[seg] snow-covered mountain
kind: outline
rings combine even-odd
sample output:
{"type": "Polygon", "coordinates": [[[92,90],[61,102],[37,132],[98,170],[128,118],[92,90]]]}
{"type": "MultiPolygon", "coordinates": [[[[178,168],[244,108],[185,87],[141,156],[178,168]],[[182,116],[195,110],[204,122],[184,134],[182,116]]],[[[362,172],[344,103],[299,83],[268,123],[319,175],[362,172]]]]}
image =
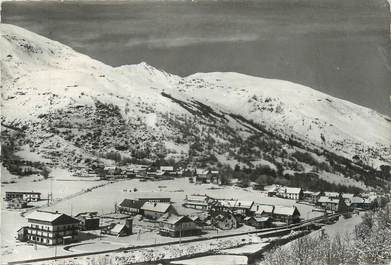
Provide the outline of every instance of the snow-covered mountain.
{"type": "MultiPolygon", "coordinates": [[[[136,145],[164,142],[166,149],[176,149],[182,156],[186,156],[190,145],[212,136],[215,146],[208,148],[221,162],[226,160],[230,150],[235,153],[235,148],[226,147],[233,137],[243,141],[261,132],[277,139],[284,146],[289,142],[302,143],[294,148],[329,151],[345,157],[376,168],[391,161],[391,119],[370,109],[328,95],[305,86],[286,81],[268,79],[236,73],[198,73],[184,78],[170,74],[143,63],[118,67],[112,67],[79,53],[64,45],[15,26],[0,24],[2,115],[2,124],[27,128],[31,137],[49,133],[63,145],[76,146],[85,154],[90,154],[92,150],[110,149],[112,142],[103,134],[99,134],[101,141],[92,147],[83,137],[88,132],[82,132],[76,145],[73,138],[66,137],[64,130],[73,135],[74,129],[96,131],[97,106],[109,106],[118,116],[116,125],[128,128],[122,132],[128,139],[126,146],[131,150],[136,145]],[[189,124],[198,125],[197,134],[205,134],[201,138],[192,131],[184,133],[189,124]]],[[[109,113],[100,124],[113,128],[113,119],[109,113]]],[[[37,147],[44,145],[44,141],[31,138],[31,145],[37,147]]],[[[126,147],[119,150],[126,154],[126,147]]]]}

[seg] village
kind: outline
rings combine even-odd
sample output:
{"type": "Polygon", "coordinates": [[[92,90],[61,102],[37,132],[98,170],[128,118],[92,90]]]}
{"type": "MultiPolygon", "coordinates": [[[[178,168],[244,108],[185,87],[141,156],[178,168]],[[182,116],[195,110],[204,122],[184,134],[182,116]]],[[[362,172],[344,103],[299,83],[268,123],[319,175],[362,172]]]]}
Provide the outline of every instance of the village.
{"type": "MultiPolygon", "coordinates": [[[[80,201],[85,196],[91,196],[100,189],[111,188],[109,193],[119,193],[120,201],[101,198],[106,211],[99,211],[96,206],[84,206],[80,208],[76,207],[78,196],[69,200],[77,201],[71,207],[71,211],[61,211],[66,200],[51,206],[53,189],[44,194],[34,191],[4,191],[5,210],[18,212],[24,220],[22,225],[15,230],[13,236],[17,245],[14,250],[40,246],[32,258],[66,256],[75,252],[87,253],[98,250],[109,251],[121,247],[133,245],[152,245],[189,240],[202,240],[221,235],[225,236],[273,230],[277,231],[312,221],[312,228],[318,229],[323,225],[321,219],[328,216],[347,218],[367,210],[382,206],[383,198],[374,192],[357,194],[322,191],[310,191],[297,187],[289,187],[278,185],[269,185],[261,188],[257,185],[245,189],[233,184],[227,187],[221,184],[221,176],[219,170],[203,169],[194,169],[184,176],[185,169],[176,170],[171,166],[165,166],[152,170],[146,166],[137,165],[130,168],[106,167],[100,177],[108,184],[92,189],[88,189],[79,196],[80,201]],[[156,191],[144,192],[140,185],[155,185],[156,191]],[[235,188],[234,196],[228,198],[227,188],[235,188]],[[178,190],[168,190],[170,183],[177,186],[178,190]],[[133,183],[128,189],[126,183],[133,183]],[[56,252],[53,256],[53,246],[56,252]],[[62,249],[56,246],[63,245],[62,249]]],[[[85,172],[90,175],[96,172],[85,172]]],[[[75,179],[81,173],[76,173],[75,179]]],[[[85,197],[87,201],[92,197],[85,197]]],[[[338,220],[333,217],[332,222],[338,220]]]]}

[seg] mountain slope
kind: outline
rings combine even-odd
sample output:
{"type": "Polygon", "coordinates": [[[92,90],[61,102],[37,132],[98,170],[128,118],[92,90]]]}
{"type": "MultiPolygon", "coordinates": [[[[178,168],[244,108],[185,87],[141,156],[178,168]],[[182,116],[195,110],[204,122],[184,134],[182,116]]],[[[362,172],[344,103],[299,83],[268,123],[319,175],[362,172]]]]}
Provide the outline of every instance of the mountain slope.
{"type": "Polygon", "coordinates": [[[152,160],[159,158],[185,160],[194,163],[240,163],[254,166],[261,161],[276,164],[280,174],[291,172],[311,172],[322,162],[335,174],[346,177],[343,170],[334,169],[335,163],[354,163],[356,168],[346,175],[357,178],[357,174],[369,174],[368,166],[377,167],[391,162],[391,120],[375,111],[338,99],[304,86],[281,80],[273,80],[233,73],[198,73],[184,78],[164,72],[144,63],[114,68],[76,52],[66,46],[15,26],[0,24],[2,112],[2,125],[10,127],[23,128],[25,135],[22,142],[43,153],[57,163],[62,163],[64,157],[79,163],[85,163],[112,150],[120,152],[123,157],[152,160]],[[313,159],[303,161],[293,155],[308,151],[313,159]],[[347,161],[341,160],[339,156],[347,158],[347,161]]]}

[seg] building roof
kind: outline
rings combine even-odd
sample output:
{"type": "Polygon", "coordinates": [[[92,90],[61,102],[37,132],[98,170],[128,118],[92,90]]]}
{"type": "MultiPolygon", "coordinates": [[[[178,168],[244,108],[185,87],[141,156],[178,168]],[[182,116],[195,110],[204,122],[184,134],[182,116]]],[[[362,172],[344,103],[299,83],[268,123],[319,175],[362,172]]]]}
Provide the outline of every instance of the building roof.
{"type": "Polygon", "coordinates": [[[231,200],[222,200],[220,201],[219,201],[221,206],[231,208],[238,208],[249,209],[253,206],[254,202],[255,201],[249,201],[231,200]]]}
{"type": "Polygon", "coordinates": [[[270,217],[266,216],[264,217],[254,217],[254,219],[258,222],[265,222],[270,220],[270,217]]]}
{"type": "Polygon", "coordinates": [[[186,197],[186,201],[199,202],[206,202],[208,200],[208,196],[204,195],[200,195],[197,194],[193,195],[187,195],[186,197]]]}
{"type": "Polygon", "coordinates": [[[318,199],[318,203],[324,203],[328,202],[329,198],[328,196],[322,196],[318,199]]]}
{"type": "Polygon", "coordinates": [[[124,224],[117,224],[110,230],[112,234],[113,233],[117,234],[121,233],[122,230],[126,229],[126,225],[124,224]]]}
{"type": "Polygon", "coordinates": [[[166,214],[162,216],[158,219],[159,222],[171,224],[176,224],[182,222],[193,222],[193,220],[187,216],[182,216],[174,214],[166,214]]]}
{"type": "Polygon", "coordinates": [[[354,203],[364,203],[364,199],[360,197],[355,196],[355,198],[354,196],[351,200],[352,205],[354,203]]]}
{"type": "Polygon", "coordinates": [[[167,212],[170,207],[172,207],[172,205],[168,203],[154,202],[145,202],[141,208],[142,210],[147,211],[151,211],[156,212],[163,213],[167,212]]]}
{"type": "Polygon", "coordinates": [[[291,187],[285,187],[285,193],[294,194],[299,194],[302,190],[301,188],[291,187]]]}
{"type": "Polygon", "coordinates": [[[300,214],[295,206],[284,206],[276,205],[274,208],[274,214],[282,215],[293,216],[295,213],[296,211],[299,215],[300,214]]]}
{"type": "Polygon", "coordinates": [[[75,223],[79,223],[79,220],[67,215],[62,213],[45,211],[38,210],[34,212],[27,216],[28,220],[36,220],[53,223],[62,223],[66,224],[75,223]]]}
{"type": "Polygon", "coordinates": [[[339,193],[337,192],[325,192],[325,194],[324,192],[325,196],[330,197],[339,197],[339,193]]]}
{"type": "Polygon", "coordinates": [[[124,199],[120,204],[119,206],[124,207],[130,208],[139,209],[142,207],[145,202],[143,201],[136,200],[130,199],[124,199]]]}
{"type": "Polygon", "coordinates": [[[6,195],[7,193],[11,193],[26,194],[34,194],[38,195],[42,194],[40,192],[28,191],[6,191],[6,195]]]}
{"type": "Polygon", "coordinates": [[[174,171],[174,167],[172,166],[161,166],[160,169],[162,171],[174,171]]]}
{"type": "Polygon", "coordinates": [[[273,213],[274,207],[273,205],[257,204],[255,202],[251,208],[251,212],[252,211],[259,213],[265,212],[266,213],[271,213],[269,214],[273,213]]]}
{"type": "Polygon", "coordinates": [[[346,199],[350,199],[354,197],[354,194],[348,193],[343,193],[342,196],[342,198],[346,199]]]}
{"type": "Polygon", "coordinates": [[[196,170],[196,174],[199,175],[205,175],[209,173],[209,170],[205,169],[201,169],[197,168],[196,170]]]}

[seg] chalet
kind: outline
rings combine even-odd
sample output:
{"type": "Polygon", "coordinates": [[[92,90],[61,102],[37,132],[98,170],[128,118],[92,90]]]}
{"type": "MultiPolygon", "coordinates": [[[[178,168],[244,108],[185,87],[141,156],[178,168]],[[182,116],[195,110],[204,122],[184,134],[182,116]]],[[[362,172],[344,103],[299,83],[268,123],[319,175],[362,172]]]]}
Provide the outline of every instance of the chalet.
{"type": "Polygon", "coordinates": [[[100,227],[100,219],[97,212],[84,212],[76,215],[75,218],[79,220],[80,222],[80,230],[98,230],[100,227]]]}
{"type": "Polygon", "coordinates": [[[274,208],[273,215],[273,220],[275,221],[284,222],[288,224],[296,223],[300,221],[300,214],[298,210],[295,206],[280,206],[276,205],[274,208]]]}
{"type": "Polygon", "coordinates": [[[219,182],[219,171],[215,170],[203,169],[196,169],[195,172],[196,183],[201,183],[199,184],[206,183],[214,183],[218,184],[219,182]]]}
{"type": "Polygon", "coordinates": [[[28,202],[35,202],[40,200],[41,198],[41,193],[32,191],[33,192],[15,191],[6,191],[5,194],[5,201],[8,201],[15,198],[19,198],[28,202]]]}
{"type": "Polygon", "coordinates": [[[131,235],[132,234],[132,230],[133,220],[131,219],[127,219],[124,224],[119,223],[114,225],[108,232],[108,234],[119,237],[131,235]]]}
{"type": "Polygon", "coordinates": [[[79,228],[79,220],[65,214],[56,212],[42,211],[39,210],[34,212],[27,216],[28,221],[28,225],[26,231],[27,240],[34,243],[46,245],[68,244],[76,241],[77,239],[79,228]]]}
{"type": "Polygon", "coordinates": [[[144,217],[149,219],[153,219],[155,220],[167,213],[176,214],[178,214],[177,213],[176,209],[172,205],[168,203],[154,202],[145,202],[141,208],[144,217]]]}
{"type": "Polygon", "coordinates": [[[119,205],[117,209],[120,213],[126,213],[134,215],[140,214],[141,208],[145,202],[145,201],[136,200],[132,199],[124,199],[119,205]]]}
{"type": "Polygon", "coordinates": [[[186,236],[197,235],[201,234],[201,229],[190,217],[186,216],[181,216],[174,214],[165,214],[158,219],[159,225],[159,234],[174,237],[178,237],[186,236]]]}
{"type": "Polygon", "coordinates": [[[320,197],[325,195],[324,194],[323,192],[318,192],[304,191],[303,194],[303,200],[304,200],[311,203],[316,204],[320,197]]]}
{"type": "Polygon", "coordinates": [[[17,209],[21,209],[29,207],[28,206],[27,201],[24,200],[20,198],[15,198],[8,201],[7,206],[7,208],[17,209]]]}
{"type": "Polygon", "coordinates": [[[299,200],[302,199],[303,195],[303,192],[301,188],[287,187],[280,187],[278,190],[276,195],[283,198],[295,200],[299,200]]]}
{"type": "Polygon", "coordinates": [[[196,183],[210,183],[211,178],[210,171],[206,169],[196,169],[195,173],[196,183]]]}
{"type": "Polygon", "coordinates": [[[269,217],[253,217],[249,216],[249,217],[244,218],[244,221],[246,225],[252,226],[258,229],[266,228],[271,226],[271,218],[269,217]]]}
{"type": "Polygon", "coordinates": [[[205,195],[186,195],[185,201],[183,204],[184,207],[198,209],[202,209],[204,210],[208,208],[209,197],[205,195]]]}
{"type": "Polygon", "coordinates": [[[345,201],[342,197],[336,198],[330,198],[326,196],[322,196],[318,201],[317,205],[320,206],[326,210],[329,210],[335,212],[345,212],[348,210],[348,206],[346,205],[345,201]]]}

